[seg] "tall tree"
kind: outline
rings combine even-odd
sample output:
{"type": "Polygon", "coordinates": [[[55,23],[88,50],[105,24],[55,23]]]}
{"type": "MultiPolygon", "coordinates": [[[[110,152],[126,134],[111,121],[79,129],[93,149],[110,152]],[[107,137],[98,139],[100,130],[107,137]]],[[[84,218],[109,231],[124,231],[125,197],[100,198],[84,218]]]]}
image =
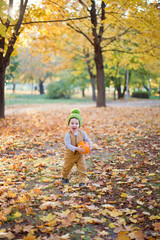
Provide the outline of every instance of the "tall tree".
{"type": "Polygon", "coordinates": [[[15,1],[17,5],[17,1],[11,0],[9,0],[9,2],[7,5],[7,1],[3,1],[1,0],[0,3],[1,8],[0,27],[0,78],[0,118],[4,118],[5,116],[5,98],[4,93],[5,79],[5,75],[6,69],[9,64],[10,58],[14,49],[14,46],[21,31],[21,27],[28,1],[29,0],[22,0],[20,1],[18,10],[17,19],[13,19],[13,14],[12,16],[13,10],[13,8],[15,1]],[[10,26],[13,22],[13,20],[14,20],[14,27],[10,26]]]}
{"type": "Polygon", "coordinates": [[[155,54],[156,44],[160,38],[158,31],[159,27],[158,14],[158,10],[154,7],[155,5],[151,4],[146,0],[133,0],[129,1],[119,0],[118,1],[112,0],[111,1],[105,0],[74,0],[70,3],[66,0],[57,0],[51,1],[44,0],[43,2],[47,13],[50,12],[46,18],[51,19],[52,14],[56,12],[57,19],[66,19],[67,25],[79,34],[81,34],[91,45],[94,51],[94,58],[96,67],[97,87],[98,91],[97,100],[97,107],[105,106],[105,95],[104,72],[104,54],[108,51],[115,51],[128,52],[132,53],[133,46],[137,54],[147,52],[155,54]],[[130,48],[126,48],[126,43],[130,42],[130,48]],[[116,46],[112,43],[119,43],[121,40],[121,44],[116,46]],[[154,40],[150,37],[154,34],[154,40]],[[136,45],[138,49],[135,49],[136,45]]]}

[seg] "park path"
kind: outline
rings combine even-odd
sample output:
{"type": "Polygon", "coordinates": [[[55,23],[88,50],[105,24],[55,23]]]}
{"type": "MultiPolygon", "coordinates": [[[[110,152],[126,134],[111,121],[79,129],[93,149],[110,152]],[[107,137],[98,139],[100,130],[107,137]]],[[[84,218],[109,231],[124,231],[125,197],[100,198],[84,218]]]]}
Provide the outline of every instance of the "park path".
{"type": "MultiPolygon", "coordinates": [[[[58,108],[62,107],[62,106],[69,110],[75,108],[92,107],[96,106],[96,103],[92,102],[90,103],[85,103],[67,104],[58,103],[54,104],[43,104],[21,105],[23,104],[12,105],[6,106],[5,110],[5,114],[7,115],[14,114],[28,113],[43,112],[47,112],[55,110],[58,108]]],[[[149,107],[160,107],[160,100],[152,100],[149,99],[145,100],[128,100],[130,101],[122,100],[110,101],[106,103],[107,106],[114,107],[136,107],[140,108],[149,107]]]]}

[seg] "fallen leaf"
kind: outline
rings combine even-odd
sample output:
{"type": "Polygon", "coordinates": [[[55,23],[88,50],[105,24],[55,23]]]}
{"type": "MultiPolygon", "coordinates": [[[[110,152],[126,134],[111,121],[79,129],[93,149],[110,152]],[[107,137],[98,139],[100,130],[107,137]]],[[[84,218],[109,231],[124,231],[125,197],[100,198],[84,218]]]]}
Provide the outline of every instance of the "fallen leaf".
{"type": "Polygon", "coordinates": [[[58,202],[46,202],[41,205],[40,204],[40,208],[41,210],[45,210],[50,207],[52,208],[56,208],[55,207],[60,205],[60,204],[59,200],[58,202]]]}
{"type": "Polygon", "coordinates": [[[138,230],[140,231],[135,231],[131,233],[128,234],[128,236],[132,239],[140,240],[144,240],[145,238],[146,237],[144,233],[141,232],[143,231],[138,230]]]}
{"type": "Polygon", "coordinates": [[[118,238],[117,236],[116,240],[130,240],[130,236],[129,238],[128,233],[130,232],[126,231],[122,231],[118,233],[118,238]]]}
{"type": "Polygon", "coordinates": [[[155,232],[156,231],[160,231],[160,222],[157,222],[152,224],[154,227],[155,232]]]}

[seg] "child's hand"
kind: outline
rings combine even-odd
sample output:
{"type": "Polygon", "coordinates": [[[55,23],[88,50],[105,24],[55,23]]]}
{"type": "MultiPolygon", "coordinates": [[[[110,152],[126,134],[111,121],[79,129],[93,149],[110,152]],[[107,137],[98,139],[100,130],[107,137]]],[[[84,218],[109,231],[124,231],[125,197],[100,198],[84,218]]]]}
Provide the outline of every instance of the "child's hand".
{"type": "Polygon", "coordinates": [[[76,151],[80,152],[78,153],[82,153],[86,150],[80,146],[76,148],[76,151]]]}

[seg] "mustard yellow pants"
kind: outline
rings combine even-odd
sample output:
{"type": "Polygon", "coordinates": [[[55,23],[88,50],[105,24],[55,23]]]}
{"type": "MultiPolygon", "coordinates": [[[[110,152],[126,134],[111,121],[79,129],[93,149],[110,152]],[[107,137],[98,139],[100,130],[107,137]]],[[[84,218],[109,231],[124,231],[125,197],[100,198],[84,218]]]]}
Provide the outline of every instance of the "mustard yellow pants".
{"type": "Polygon", "coordinates": [[[85,183],[86,176],[87,176],[86,172],[87,170],[87,166],[86,164],[84,155],[79,153],[78,152],[74,153],[70,151],[69,151],[65,153],[63,169],[62,170],[62,175],[64,179],[68,179],[71,170],[74,165],[75,164],[76,164],[79,175],[79,183],[85,183]]]}

